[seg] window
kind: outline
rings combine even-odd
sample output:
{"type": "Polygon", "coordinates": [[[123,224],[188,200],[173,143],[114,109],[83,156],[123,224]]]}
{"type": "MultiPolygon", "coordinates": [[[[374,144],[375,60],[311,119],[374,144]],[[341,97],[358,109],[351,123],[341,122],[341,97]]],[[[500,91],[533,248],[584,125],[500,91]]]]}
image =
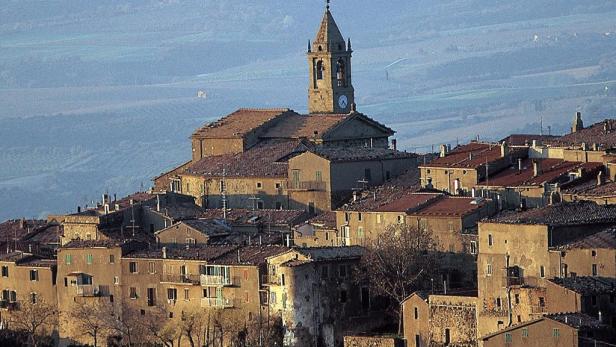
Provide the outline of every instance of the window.
{"type": "Polygon", "coordinates": [[[371,174],[371,170],[369,169],[365,169],[364,178],[365,176],[366,182],[367,180],[369,184],[370,183],[372,179],[371,174]]]}
{"type": "Polygon", "coordinates": [[[488,237],[488,245],[491,246],[493,245],[493,239],[492,234],[489,234],[488,237]]]}
{"type": "Polygon", "coordinates": [[[397,219],[398,224],[404,224],[405,222],[405,216],[403,215],[399,215],[398,214],[397,219]]]}
{"type": "Polygon", "coordinates": [[[512,334],[510,333],[505,333],[505,343],[511,343],[512,341],[512,334]]]}
{"type": "Polygon", "coordinates": [[[112,253],[112,255],[109,255],[109,262],[110,264],[114,264],[115,262],[115,257],[112,253]]]}
{"type": "Polygon", "coordinates": [[[226,188],[226,185],[224,180],[222,181],[220,181],[220,192],[225,192],[226,188]]]}
{"type": "Polygon", "coordinates": [[[264,202],[262,201],[257,201],[257,209],[261,210],[264,209],[264,202]]]}
{"type": "Polygon", "coordinates": [[[147,288],[147,305],[150,306],[155,306],[156,304],[156,289],[154,288],[147,288]]]}
{"type": "Polygon", "coordinates": [[[448,231],[450,232],[454,232],[454,227],[453,222],[449,221],[451,222],[448,222],[448,231]]]}
{"type": "Polygon", "coordinates": [[[363,239],[365,236],[364,230],[363,227],[358,227],[357,232],[357,236],[359,239],[363,239]]]}
{"type": "Polygon", "coordinates": [[[272,304],[276,304],[276,294],[275,292],[271,292],[270,295],[270,303],[272,304]]]}
{"type": "Polygon", "coordinates": [[[445,334],[444,339],[445,345],[449,345],[451,343],[450,330],[451,329],[447,328],[445,330],[445,334]]]}
{"type": "Polygon", "coordinates": [[[477,245],[476,241],[470,241],[470,254],[475,255],[477,254],[477,245]]]}
{"type": "Polygon", "coordinates": [[[349,212],[345,212],[344,216],[345,220],[345,222],[349,222],[350,218],[350,214],[349,212]]]}
{"type": "Polygon", "coordinates": [[[520,296],[519,294],[515,294],[514,298],[515,302],[515,304],[519,304],[520,302],[520,296]]]}
{"type": "Polygon", "coordinates": [[[37,293],[31,293],[30,296],[30,301],[32,304],[36,304],[38,300],[37,295],[37,293]]]}
{"type": "Polygon", "coordinates": [[[322,182],[322,172],[320,171],[316,171],[315,174],[315,181],[318,182],[322,182]]]}
{"type": "Polygon", "coordinates": [[[186,238],[185,240],[185,244],[189,245],[193,245],[196,244],[196,240],[193,238],[186,238]]]}
{"type": "Polygon", "coordinates": [[[420,335],[415,335],[415,347],[420,347],[421,343],[420,335]]]}
{"type": "Polygon", "coordinates": [[[487,264],[487,276],[491,276],[492,274],[492,264],[487,264]]]}
{"type": "Polygon", "coordinates": [[[281,189],[282,188],[282,184],[280,182],[276,182],[275,184],[275,188],[277,189],[281,189]]]}
{"type": "Polygon", "coordinates": [[[137,299],[137,288],[135,287],[130,287],[130,298],[133,299],[137,299]]]}
{"type": "Polygon", "coordinates": [[[285,280],[285,275],[283,274],[281,274],[281,285],[284,286],[285,286],[286,281],[285,280]]]}
{"type": "Polygon", "coordinates": [[[540,277],[543,278],[545,277],[545,269],[543,265],[541,266],[540,267],[540,277]]]}
{"type": "Polygon", "coordinates": [[[118,276],[114,276],[114,285],[119,285],[120,283],[119,277],[118,276]]]}
{"type": "Polygon", "coordinates": [[[276,202],[275,206],[276,210],[282,210],[283,208],[283,206],[281,202],[276,202]]]}
{"type": "Polygon", "coordinates": [[[553,337],[557,338],[560,337],[560,333],[559,328],[553,328],[553,337]]]}
{"type": "Polygon", "coordinates": [[[523,328],[522,331],[522,337],[527,337],[529,336],[528,329],[529,328],[523,328]]]}
{"type": "Polygon", "coordinates": [[[38,281],[39,279],[39,277],[38,270],[34,269],[31,269],[30,272],[30,281],[38,281]]]}
{"type": "Polygon", "coordinates": [[[258,189],[262,189],[263,185],[262,182],[256,182],[256,188],[258,189]]]}
{"type": "Polygon", "coordinates": [[[190,185],[187,181],[186,186],[186,192],[190,192],[190,185]]]}
{"type": "Polygon", "coordinates": [[[591,256],[594,257],[598,256],[597,255],[597,254],[596,250],[592,250],[591,252],[591,256]]]}
{"type": "MultiPolygon", "coordinates": [[[[337,84],[340,88],[346,86],[346,76],[345,65],[344,61],[341,57],[337,62],[336,67],[336,72],[337,84]]],[[[341,49],[341,47],[338,48],[341,49]]]]}
{"type": "Polygon", "coordinates": [[[132,273],[137,273],[137,263],[135,262],[129,262],[129,272],[132,273]]]}
{"type": "Polygon", "coordinates": [[[93,256],[92,254],[88,254],[87,256],[86,254],[86,262],[89,266],[90,265],[93,263],[93,256]]]}
{"type": "Polygon", "coordinates": [[[9,270],[8,266],[2,266],[2,277],[9,277],[9,270]]]}
{"type": "Polygon", "coordinates": [[[501,308],[502,304],[501,302],[501,298],[496,298],[496,306],[499,308],[501,308]]]}
{"type": "MultiPolygon", "coordinates": [[[[323,65],[323,61],[319,60],[316,64],[316,79],[318,80],[322,80],[323,78],[323,73],[324,69],[323,65]]],[[[320,47],[319,45],[319,51],[323,50],[322,49],[321,45],[320,47]]]]}
{"type": "Polygon", "coordinates": [[[341,290],[340,292],[339,299],[341,303],[346,303],[347,301],[347,291],[345,290],[341,290]]]}
{"type": "Polygon", "coordinates": [[[362,221],[362,214],[360,211],[358,214],[358,221],[362,221]]]}
{"type": "Polygon", "coordinates": [[[343,264],[344,265],[339,265],[339,269],[338,267],[339,273],[339,277],[342,278],[346,278],[347,276],[347,266],[343,264]]]}
{"type": "Polygon", "coordinates": [[[168,288],[167,290],[167,294],[168,300],[176,301],[177,299],[177,289],[173,288],[168,288]]]}
{"type": "Polygon", "coordinates": [[[414,309],[414,319],[418,319],[419,318],[419,314],[418,309],[416,306],[414,309]]]}
{"type": "Polygon", "coordinates": [[[597,276],[598,274],[597,264],[592,264],[592,276],[597,276]]]}
{"type": "Polygon", "coordinates": [[[545,308],[545,298],[543,297],[539,297],[539,306],[543,308],[544,306],[545,308]]]}
{"type": "Polygon", "coordinates": [[[188,301],[189,299],[190,301],[190,297],[189,288],[184,288],[184,300],[188,301]]]}
{"type": "Polygon", "coordinates": [[[70,254],[66,254],[65,257],[65,264],[67,265],[71,265],[72,263],[72,255],[70,254]]]}

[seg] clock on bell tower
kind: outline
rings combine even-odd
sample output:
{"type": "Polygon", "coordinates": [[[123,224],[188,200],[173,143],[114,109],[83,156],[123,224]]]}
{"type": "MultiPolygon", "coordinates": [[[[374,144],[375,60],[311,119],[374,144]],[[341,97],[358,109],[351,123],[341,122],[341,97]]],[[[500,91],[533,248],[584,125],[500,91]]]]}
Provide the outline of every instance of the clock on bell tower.
{"type": "Polygon", "coordinates": [[[354,103],[354,90],[351,77],[351,62],[352,52],[350,38],[346,43],[330,11],[328,3],[318,32],[314,41],[308,44],[308,56],[310,84],[308,91],[308,106],[310,114],[327,113],[350,113],[354,103]]]}

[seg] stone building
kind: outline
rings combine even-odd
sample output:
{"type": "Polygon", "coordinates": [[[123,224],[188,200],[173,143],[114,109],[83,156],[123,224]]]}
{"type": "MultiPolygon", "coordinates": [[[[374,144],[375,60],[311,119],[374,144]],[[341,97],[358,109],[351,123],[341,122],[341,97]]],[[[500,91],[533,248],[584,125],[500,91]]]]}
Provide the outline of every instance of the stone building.
{"type": "Polygon", "coordinates": [[[314,248],[295,249],[289,253],[270,258],[268,262],[270,276],[268,286],[270,296],[269,305],[272,310],[280,313],[285,327],[285,346],[342,346],[344,334],[365,331],[381,324],[382,315],[374,316],[369,289],[356,284],[351,273],[363,254],[362,247],[323,247],[314,248]]]}
{"type": "Polygon", "coordinates": [[[573,347],[594,346],[611,346],[610,342],[614,342],[614,331],[603,325],[597,320],[584,314],[574,313],[563,313],[540,317],[536,319],[504,329],[498,332],[482,337],[480,340],[484,347],[501,346],[529,346],[544,347],[569,346],[573,347]]]}
{"type": "Polygon", "coordinates": [[[616,246],[616,230],[609,228],[609,229],[581,238],[559,246],[552,249],[560,257],[561,267],[561,277],[590,276],[599,276],[616,278],[616,246]]]}
{"type": "Polygon", "coordinates": [[[523,159],[519,158],[518,162],[505,169],[478,183],[476,187],[480,194],[489,196],[498,201],[501,209],[513,209],[523,206],[529,208],[541,207],[561,200],[561,188],[575,185],[590,180],[595,180],[597,176],[603,169],[603,163],[589,163],[565,161],[561,159],[523,159]]]}
{"type": "Polygon", "coordinates": [[[460,291],[447,294],[435,294],[429,295],[424,292],[417,292],[408,297],[402,304],[403,334],[407,347],[436,346],[477,346],[477,291],[471,291],[461,292],[460,291]]]}
{"type": "MultiPolygon", "coordinates": [[[[0,289],[2,293],[0,300],[0,321],[5,327],[12,317],[19,317],[20,309],[24,304],[35,305],[42,302],[51,307],[57,307],[56,290],[56,264],[55,260],[42,258],[31,254],[17,251],[0,255],[0,289]]],[[[46,327],[55,339],[58,327],[54,325],[46,327]]]]}
{"type": "Polygon", "coordinates": [[[442,144],[439,157],[428,163],[419,165],[422,187],[433,188],[457,195],[458,194],[471,195],[472,189],[483,180],[488,180],[496,173],[501,171],[517,162],[519,158],[525,158],[529,155],[527,147],[511,147],[505,142],[500,144],[484,143],[474,141],[468,144],[459,146],[450,151],[448,146],[442,144]]]}
{"type": "Polygon", "coordinates": [[[294,229],[294,234],[293,239],[294,245],[301,247],[313,247],[336,246],[340,246],[341,244],[338,231],[336,224],[336,212],[325,212],[311,218],[304,223],[296,226],[294,229]]]}
{"type": "Polygon", "coordinates": [[[349,196],[360,180],[367,185],[378,185],[416,165],[415,155],[397,151],[395,141],[390,146],[389,138],[394,134],[393,130],[357,111],[352,83],[351,57],[352,53],[350,42],[343,39],[330,11],[326,9],[315,40],[308,47],[309,86],[308,95],[309,115],[303,115],[287,108],[273,109],[240,109],[197,130],[192,136],[192,160],[155,178],[155,190],[180,192],[194,197],[197,204],[206,208],[287,209],[303,209],[313,214],[333,209],[349,196]]]}
{"type": "MultiPolygon", "coordinates": [[[[552,304],[559,301],[560,297],[548,297],[546,291],[546,280],[563,276],[561,254],[552,250],[585,236],[597,233],[616,221],[616,208],[612,206],[601,206],[591,202],[577,202],[560,204],[532,210],[504,213],[495,218],[479,224],[479,254],[477,264],[479,292],[479,303],[478,324],[480,336],[485,335],[521,322],[531,320],[547,312],[552,304]]],[[[591,274],[589,268],[586,273],[580,273],[579,276],[591,274]]]]}

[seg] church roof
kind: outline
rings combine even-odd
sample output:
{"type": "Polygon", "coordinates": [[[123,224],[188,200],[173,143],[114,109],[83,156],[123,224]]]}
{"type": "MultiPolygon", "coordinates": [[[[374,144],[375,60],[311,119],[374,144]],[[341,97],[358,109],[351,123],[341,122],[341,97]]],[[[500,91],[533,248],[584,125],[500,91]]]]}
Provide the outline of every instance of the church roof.
{"type": "Polygon", "coordinates": [[[329,9],[326,9],[314,42],[316,44],[329,44],[331,48],[335,44],[341,44],[343,49],[345,46],[345,41],[329,9]]]}
{"type": "Polygon", "coordinates": [[[258,109],[242,108],[222,118],[215,122],[207,124],[196,131],[192,136],[199,138],[241,138],[245,135],[261,127],[267,123],[277,118],[296,113],[289,109],[258,109]]]}
{"type": "Polygon", "coordinates": [[[260,137],[265,138],[290,138],[294,139],[305,138],[322,138],[322,135],[345,120],[349,118],[350,114],[333,114],[311,115],[307,115],[291,114],[282,122],[280,122],[269,129],[265,134],[260,137]]]}

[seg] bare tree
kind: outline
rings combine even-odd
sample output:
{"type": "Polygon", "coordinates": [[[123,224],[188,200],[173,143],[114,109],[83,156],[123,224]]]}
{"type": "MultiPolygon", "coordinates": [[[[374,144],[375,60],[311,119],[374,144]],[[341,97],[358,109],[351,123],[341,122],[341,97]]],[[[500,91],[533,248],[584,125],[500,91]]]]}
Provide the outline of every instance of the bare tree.
{"type": "Polygon", "coordinates": [[[98,346],[100,337],[105,335],[113,321],[112,320],[113,308],[110,303],[97,300],[99,298],[92,298],[92,300],[84,300],[76,302],[71,309],[65,316],[69,319],[71,323],[75,325],[75,330],[83,335],[91,338],[93,342],[94,347],[98,346]]]}
{"type": "Polygon", "coordinates": [[[269,317],[265,316],[260,316],[248,323],[246,327],[246,346],[282,346],[284,330],[281,317],[277,316],[273,316],[269,317]]]}
{"type": "Polygon", "coordinates": [[[395,224],[389,226],[379,234],[378,238],[368,242],[359,267],[355,273],[357,283],[368,283],[372,293],[386,297],[392,301],[392,310],[399,319],[398,329],[400,334],[402,329],[401,305],[405,298],[414,292],[426,287],[427,282],[433,274],[439,270],[440,255],[437,251],[437,243],[434,238],[431,231],[410,226],[406,224],[395,224]]]}
{"type": "Polygon", "coordinates": [[[58,312],[54,306],[41,299],[37,299],[35,303],[29,300],[23,300],[20,304],[18,309],[12,313],[9,319],[9,326],[12,330],[25,332],[28,337],[28,343],[34,347],[38,347],[44,341],[50,338],[51,333],[57,327],[58,317],[58,312]]]}
{"type": "Polygon", "coordinates": [[[177,323],[166,319],[166,312],[162,309],[148,312],[143,321],[143,326],[148,338],[146,339],[157,345],[161,344],[166,347],[173,347],[177,338],[179,340],[182,331],[177,323]]]}

